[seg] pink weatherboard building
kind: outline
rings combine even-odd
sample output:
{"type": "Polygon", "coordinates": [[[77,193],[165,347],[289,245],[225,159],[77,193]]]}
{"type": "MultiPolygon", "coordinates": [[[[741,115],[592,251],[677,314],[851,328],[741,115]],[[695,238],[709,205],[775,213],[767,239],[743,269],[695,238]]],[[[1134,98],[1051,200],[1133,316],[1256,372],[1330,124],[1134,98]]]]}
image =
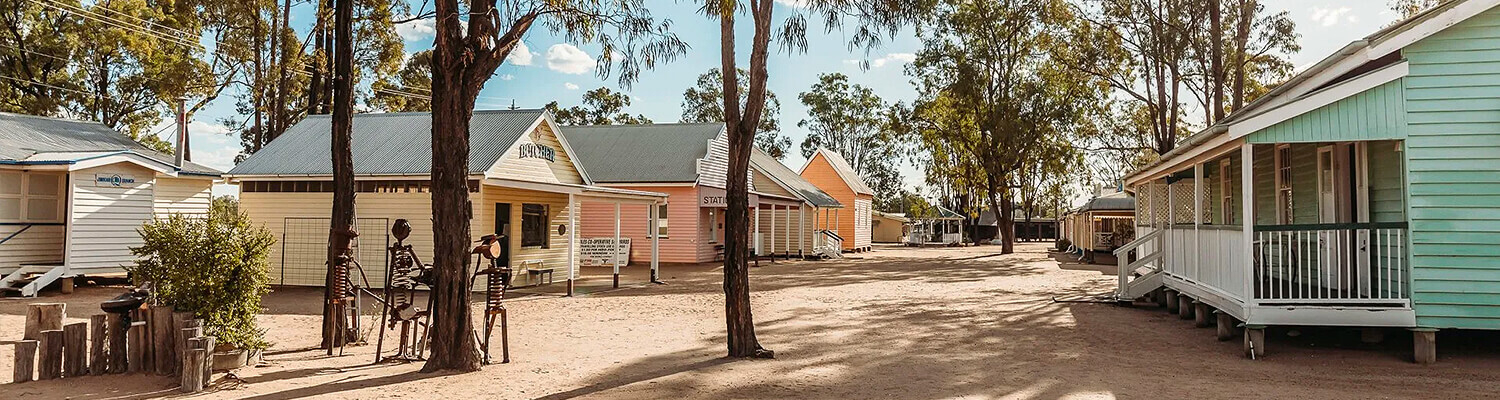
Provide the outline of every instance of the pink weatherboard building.
{"type": "MultiPolygon", "coordinates": [[[[722,124],[653,124],[564,127],[564,131],[578,154],[578,159],[598,185],[669,194],[666,204],[658,206],[661,217],[656,228],[649,225],[650,208],[644,205],[582,202],[579,232],[582,238],[613,238],[618,228],[620,237],[629,238],[632,244],[629,263],[648,262],[650,235],[659,234],[659,261],[666,263],[697,263],[721,260],[723,255],[725,194],[728,148],[726,133],[722,124]],[[613,215],[618,211],[620,217],[618,226],[613,215]]],[[[812,224],[820,208],[837,207],[830,196],[807,193],[810,184],[783,188],[779,180],[764,179],[760,168],[755,168],[745,178],[751,182],[751,199],[757,231],[752,233],[758,254],[791,257],[811,255],[815,229],[812,224]],[[815,206],[803,197],[810,196],[819,201],[815,206]]]]}

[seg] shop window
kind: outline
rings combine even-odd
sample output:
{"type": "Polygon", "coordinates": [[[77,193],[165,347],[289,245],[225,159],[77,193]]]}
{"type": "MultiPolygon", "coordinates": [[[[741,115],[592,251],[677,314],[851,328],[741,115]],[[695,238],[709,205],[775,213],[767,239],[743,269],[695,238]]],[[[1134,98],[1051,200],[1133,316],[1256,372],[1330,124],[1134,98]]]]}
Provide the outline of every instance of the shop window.
{"type": "Polygon", "coordinates": [[[524,247],[536,247],[547,248],[549,239],[549,229],[548,206],[541,204],[523,204],[522,211],[522,238],[521,245],[524,247]]]}
{"type": "Polygon", "coordinates": [[[657,209],[657,220],[656,235],[660,238],[668,238],[668,216],[667,218],[668,207],[666,204],[656,205],[657,209]]]}
{"type": "Polygon", "coordinates": [[[1281,224],[1292,224],[1294,212],[1292,186],[1291,149],[1289,145],[1284,144],[1278,146],[1275,151],[1275,167],[1277,171],[1275,179],[1276,191],[1277,222],[1281,224]]]}
{"type": "Polygon", "coordinates": [[[0,172],[0,221],[52,223],[61,222],[63,201],[62,197],[64,176],[59,174],[31,173],[16,171],[0,172]]]}

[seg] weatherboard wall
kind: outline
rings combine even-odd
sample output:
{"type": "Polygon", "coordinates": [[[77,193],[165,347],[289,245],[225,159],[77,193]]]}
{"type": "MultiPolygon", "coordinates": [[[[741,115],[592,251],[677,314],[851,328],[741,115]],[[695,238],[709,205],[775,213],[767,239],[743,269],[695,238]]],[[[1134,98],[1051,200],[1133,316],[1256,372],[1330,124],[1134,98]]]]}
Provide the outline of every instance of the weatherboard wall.
{"type": "Polygon", "coordinates": [[[1403,49],[1410,71],[1406,84],[1408,135],[1405,152],[1408,183],[1413,299],[1420,327],[1500,329],[1500,11],[1492,9],[1403,49]]]}

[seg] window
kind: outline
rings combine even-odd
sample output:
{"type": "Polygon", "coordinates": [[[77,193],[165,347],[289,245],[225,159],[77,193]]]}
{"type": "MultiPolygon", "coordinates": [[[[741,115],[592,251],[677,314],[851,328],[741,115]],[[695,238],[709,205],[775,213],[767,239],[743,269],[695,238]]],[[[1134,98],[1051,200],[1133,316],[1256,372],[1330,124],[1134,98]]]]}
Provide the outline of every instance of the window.
{"type": "Polygon", "coordinates": [[[522,235],[521,246],[526,247],[536,247],[547,248],[549,239],[548,229],[549,227],[548,206],[541,204],[523,204],[522,211],[522,235]]]}
{"type": "Polygon", "coordinates": [[[716,210],[712,209],[708,209],[709,239],[709,243],[718,243],[717,234],[717,225],[716,210]]]}
{"type": "Polygon", "coordinates": [[[15,171],[0,172],[0,221],[25,222],[61,222],[62,216],[64,175],[15,171]]]}
{"type": "MultiPolygon", "coordinates": [[[[656,237],[663,238],[668,238],[668,208],[666,204],[656,205],[657,209],[657,225],[655,233],[656,237]]],[[[648,232],[650,231],[649,222],[648,220],[648,232]]]]}
{"type": "Polygon", "coordinates": [[[1277,222],[1283,224],[1290,224],[1293,220],[1293,203],[1291,157],[1291,145],[1284,144],[1278,146],[1275,151],[1275,165],[1277,172],[1275,178],[1276,194],[1277,222]]]}
{"type": "Polygon", "coordinates": [[[1235,206],[1233,200],[1233,194],[1234,186],[1232,180],[1232,168],[1230,159],[1220,160],[1219,171],[1221,202],[1221,219],[1220,224],[1228,225],[1233,224],[1235,206]]]}

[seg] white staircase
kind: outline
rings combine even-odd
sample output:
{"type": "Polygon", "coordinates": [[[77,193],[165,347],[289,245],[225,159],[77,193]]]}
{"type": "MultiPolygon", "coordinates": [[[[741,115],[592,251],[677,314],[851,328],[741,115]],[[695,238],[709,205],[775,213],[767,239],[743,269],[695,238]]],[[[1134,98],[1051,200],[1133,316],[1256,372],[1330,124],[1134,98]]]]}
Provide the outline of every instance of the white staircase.
{"type": "Polygon", "coordinates": [[[1157,289],[1162,287],[1162,264],[1163,256],[1162,247],[1158,242],[1155,246],[1145,247],[1146,244],[1156,241],[1162,234],[1163,230],[1156,230],[1120,247],[1113,252],[1118,261],[1117,268],[1119,283],[1116,294],[1116,300],[1127,302],[1144,296],[1157,289]],[[1130,261],[1131,252],[1136,252],[1134,261],[1130,261]],[[1149,249],[1151,254],[1144,254],[1143,248],[1149,249]]]}
{"type": "Polygon", "coordinates": [[[838,259],[842,258],[842,246],[843,238],[830,230],[820,230],[815,233],[814,255],[818,256],[823,259],[838,259]]]}
{"type": "Polygon", "coordinates": [[[36,297],[39,291],[63,276],[67,269],[64,265],[24,265],[0,277],[0,293],[11,294],[17,294],[23,297],[36,297]]]}

